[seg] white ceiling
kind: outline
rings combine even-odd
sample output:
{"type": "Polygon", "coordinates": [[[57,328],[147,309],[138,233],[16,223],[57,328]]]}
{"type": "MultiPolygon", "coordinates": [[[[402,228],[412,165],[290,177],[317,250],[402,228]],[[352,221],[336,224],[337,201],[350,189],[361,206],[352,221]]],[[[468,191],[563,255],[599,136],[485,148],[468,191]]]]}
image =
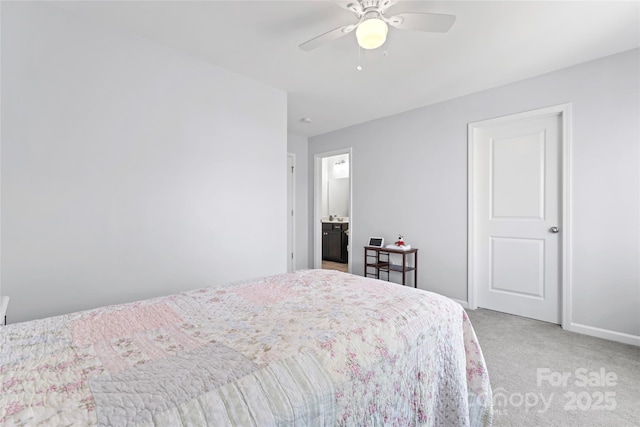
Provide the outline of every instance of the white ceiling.
{"type": "Polygon", "coordinates": [[[337,27],[355,22],[354,15],[342,7],[348,2],[314,1],[86,1],[55,3],[88,19],[101,21],[286,91],[288,95],[288,132],[304,136],[312,136],[545,73],[640,46],[640,1],[401,1],[389,10],[388,16],[409,11],[454,14],[457,18],[452,30],[445,34],[404,31],[390,28],[386,45],[373,51],[362,51],[360,60],[354,32],[308,53],[296,47],[302,42],[337,27]],[[304,117],[312,118],[312,123],[306,125],[299,120],[304,117]],[[364,70],[355,70],[359,62],[364,70]]]}

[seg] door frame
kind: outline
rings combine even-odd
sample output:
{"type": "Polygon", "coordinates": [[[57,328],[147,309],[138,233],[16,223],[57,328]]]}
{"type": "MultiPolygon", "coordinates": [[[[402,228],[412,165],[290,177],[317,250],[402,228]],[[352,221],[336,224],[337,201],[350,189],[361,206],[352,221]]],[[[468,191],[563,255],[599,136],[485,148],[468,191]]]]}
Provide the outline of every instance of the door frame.
{"type": "Polygon", "coordinates": [[[564,329],[570,330],[571,326],[572,259],[571,192],[572,160],[571,149],[572,145],[571,118],[572,105],[568,103],[519,113],[511,115],[474,122],[468,124],[468,266],[468,305],[470,309],[477,309],[477,283],[479,279],[476,267],[478,263],[477,259],[478,247],[476,226],[478,215],[478,207],[477,202],[481,196],[478,192],[476,181],[477,168],[476,163],[478,136],[479,131],[483,129],[530,119],[548,116],[560,116],[562,125],[561,162],[562,171],[559,175],[560,180],[562,219],[562,227],[560,235],[559,264],[560,277],[559,302],[561,313],[561,324],[564,329]]]}
{"type": "Polygon", "coordinates": [[[327,152],[317,153],[314,156],[314,199],[313,244],[313,268],[318,269],[322,268],[322,229],[321,225],[322,213],[322,205],[321,201],[322,191],[322,159],[344,154],[348,154],[349,158],[349,223],[348,246],[348,272],[352,273],[353,237],[353,160],[352,147],[327,152]]]}
{"type": "MultiPolygon", "coordinates": [[[[287,178],[291,177],[292,182],[290,195],[288,193],[288,199],[290,198],[290,204],[288,200],[287,206],[291,205],[291,212],[287,212],[287,217],[291,219],[291,227],[287,226],[288,231],[287,240],[287,258],[291,260],[291,270],[287,268],[288,272],[292,272],[296,270],[296,214],[296,153],[287,153],[287,157],[292,159],[292,171],[287,170],[287,178]],[[289,247],[289,242],[291,242],[291,247],[289,247]]],[[[287,184],[287,194],[289,189],[287,184]]],[[[287,261],[287,266],[289,265],[288,260],[287,261]]],[[[288,170],[288,163],[287,168],[288,170]]]]}

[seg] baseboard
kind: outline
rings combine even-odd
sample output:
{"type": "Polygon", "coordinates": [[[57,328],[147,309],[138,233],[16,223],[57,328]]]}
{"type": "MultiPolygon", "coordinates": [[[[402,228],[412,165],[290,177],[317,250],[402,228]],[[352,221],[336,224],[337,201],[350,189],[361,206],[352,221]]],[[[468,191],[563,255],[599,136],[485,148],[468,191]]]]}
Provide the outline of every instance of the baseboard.
{"type": "Polygon", "coordinates": [[[568,331],[574,332],[596,337],[631,345],[640,346],[640,336],[623,333],[576,323],[571,323],[568,328],[564,328],[568,331]]]}
{"type": "Polygon", "coordinates": [[[455,299],[451,299],[454,301],[460,304],[464,309],[468,309],[469,307],[468,303],[467,301],[463,301],[455,299]]]}

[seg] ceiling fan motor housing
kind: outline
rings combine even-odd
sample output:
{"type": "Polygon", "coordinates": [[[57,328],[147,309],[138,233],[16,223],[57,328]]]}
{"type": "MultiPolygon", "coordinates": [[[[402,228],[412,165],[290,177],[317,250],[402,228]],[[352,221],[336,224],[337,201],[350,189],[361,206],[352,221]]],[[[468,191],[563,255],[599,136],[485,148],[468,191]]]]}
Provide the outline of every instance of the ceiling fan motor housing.
{"type": "Polygon", "coordinates": [[[380,6],[385,3],[387,3],[387,1],[383,0],[360,0],[360,4],[362,5],[363,9],[374,7],[378,8],[380,6]]]}
{"type": "Polygon", "coordinates": [[[358,0],[358,3],[351,3],[347,5],[347,8],[357,14],[358,19],[364,17],[369,20],[370,16],[364,16],[370,14],[374,14],[377,16],[381,16],[386,10],[389,7],[394,3],[390,0],[358,0]]]}

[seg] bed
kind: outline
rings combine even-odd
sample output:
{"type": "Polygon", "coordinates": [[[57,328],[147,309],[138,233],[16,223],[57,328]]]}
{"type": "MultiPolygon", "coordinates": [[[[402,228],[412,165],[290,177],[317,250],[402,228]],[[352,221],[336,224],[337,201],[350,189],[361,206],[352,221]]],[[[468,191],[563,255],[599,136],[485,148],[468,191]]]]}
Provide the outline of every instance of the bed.
{"type": "Polygon", "coordinates": [[[390,425],[485,426],[492,424],[492,396],[484,358],[469,319],[459,304],[437,294],[331,270],[305,270],[131,303],[112,306],[0,327],[0,425],[199,426],[316,426],[333,425],[356,426],[390,425]]]}

